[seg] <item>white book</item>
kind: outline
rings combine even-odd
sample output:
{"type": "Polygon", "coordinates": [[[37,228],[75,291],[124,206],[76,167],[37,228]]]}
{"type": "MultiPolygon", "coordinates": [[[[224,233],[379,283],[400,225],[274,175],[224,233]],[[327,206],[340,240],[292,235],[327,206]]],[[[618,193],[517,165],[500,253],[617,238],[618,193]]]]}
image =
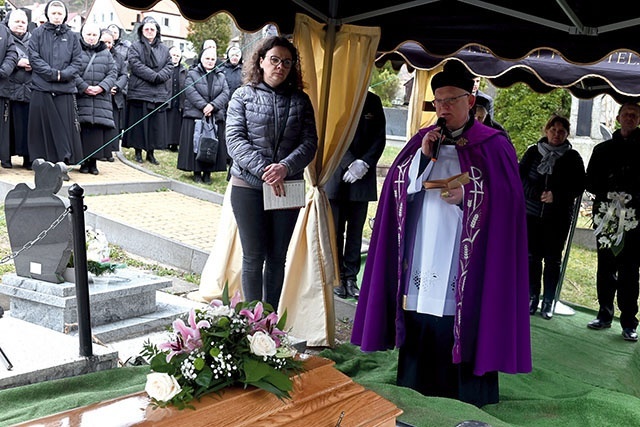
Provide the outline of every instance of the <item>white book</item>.
{"type": "Polygon", "coordinates": [[[272,187],[268,183],[263,183],[263,198],[264,210],[287,209],[304,207],[306,202],[305,195],[305,180],[292,180],[290,181],[285,181],[284,186],[285,196],[276,196],[273,191],[272,187]]]}

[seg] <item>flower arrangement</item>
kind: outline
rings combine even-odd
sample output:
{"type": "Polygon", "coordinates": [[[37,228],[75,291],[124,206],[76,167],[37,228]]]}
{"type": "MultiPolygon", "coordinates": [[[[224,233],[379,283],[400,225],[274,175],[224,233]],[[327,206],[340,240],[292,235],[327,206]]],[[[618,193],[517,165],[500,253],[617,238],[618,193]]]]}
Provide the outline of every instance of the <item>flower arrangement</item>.
{"type": "Polygon", "coordinates": [[[145,390],[157,406],[164,407],[171,404],[181,409],[188,407],[191,400],[212,392],[218,392],[233,385],[254,386],[272,393],[282,399],[289,398],[293,385],[290,376],[302,371],[302,360],[298,358],[287,334],[283,329],[286,321],[286,312],[280,319],[270,305],[258,301],[242,302],[238,292],[229,300],[227,286],[225,286],[221,300],[214,300],[204,309],[192,309],[188,317],[187,324],[181,319],[174,320],[172,327],[172,339],[157,346],[146,341],[141,355],[150,362],[152,372],[148,375],[145,390]]]}
{"type": "Polygon", "coordinates": [[[638,221],[636,218],[635,209],[626,206],[631,200],[631,195],[623,192],[607,192],[608,202],[601,203],[593,219],[596,228],[594,231],[600,245],[605,248],[610,248],[616,256],[622,251],[624,244],[624,232],[634,229],[638,226],[638,221]]]}

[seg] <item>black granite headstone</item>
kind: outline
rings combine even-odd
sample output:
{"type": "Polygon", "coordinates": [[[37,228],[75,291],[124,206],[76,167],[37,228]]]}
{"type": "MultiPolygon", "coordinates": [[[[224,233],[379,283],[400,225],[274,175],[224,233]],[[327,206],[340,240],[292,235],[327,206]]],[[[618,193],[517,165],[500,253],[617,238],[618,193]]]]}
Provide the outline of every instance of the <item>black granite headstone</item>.
{"type": "MultiPolygon", "coordinates": [[[[48,229],[51,225],[68,207],[69,202],[56,194],[61,189],[63,182],[63,177],[67,175],[67,166],[61,162],[55,164],[37,158],[32,165],[35,176],[35,190],[24,183],[17,184],[14,189],[8,192],[5,201],[5,215],[12,252],[20,250],[24,245],[33,240],[44,230],[48,229]]],[[[37,242],[30,248],[20,253],[14,260],[17,275],[41,280],[54,283],[60,283],[64,281],[62,275],[70,258],[72,247],[72,232],[70,216],[66,216],[58,226],[48,232],[46,236],[37,242]]]]}

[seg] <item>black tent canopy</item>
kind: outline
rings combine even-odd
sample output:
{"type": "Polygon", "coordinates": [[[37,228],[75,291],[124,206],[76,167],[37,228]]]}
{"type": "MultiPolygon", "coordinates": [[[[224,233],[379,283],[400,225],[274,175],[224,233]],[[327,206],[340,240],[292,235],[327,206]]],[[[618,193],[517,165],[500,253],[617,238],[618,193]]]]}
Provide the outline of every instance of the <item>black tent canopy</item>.
{"type": "Polygon", "coordinates": [[[389,60],[397,70],[404,62],[411,68],[431,70],[447,61],[454,60],[460,61],[475,75],[489,79],[495,87],[509,87],[518,82],[523,82],[539,93],[547,93],[556,88],[566,88],[579,98],[592,98],[597,95],[605,93],[611,95],[618,103],[640,99],[640,57],[633,52],[623,51],[615,51],[603,60],[592,64],[577,65],[567,61],[557,52],[546,49],[535,50],[527,57],[517,60],[507,60],[497,57],[486,48],[476,45],[468,46],[451,56],[443,58],[432,54],[416,42],[406,42],[392,52],[381,54],[377,60],[378,67],[389,60]]]}
{"type": "MultiPolygon", "coordinates": [[[[598,62],[617,49],[640,53],[640,39],[637,35],[640,24],[640,1],[612,0],[605,2],[590,0],[548,0],[526,1],[502,0],[375,0],[362,1],[344,0],[283,0],[276,2],[261,2],[237,0],[173,0],[188,19],[203,20],[218,12],[229,12],[244,31],[256,31],[267,23],[275,23],[284,34],[293,32],[296,13],[303,13],[331,26],[349,24],[381,27],[382,34],[379,51],[392,51],[404,41],[413,41],[429,47],[430,52],[439,56],[451,56],[470,43],[488,47],[498,57],[508,59],[522,59],[536,49],[547,48],[562,53],[569,61],[579,63],[598,62]]],[[[146,10],[158,0],[117,0],[123,5],[146,10]]]]}

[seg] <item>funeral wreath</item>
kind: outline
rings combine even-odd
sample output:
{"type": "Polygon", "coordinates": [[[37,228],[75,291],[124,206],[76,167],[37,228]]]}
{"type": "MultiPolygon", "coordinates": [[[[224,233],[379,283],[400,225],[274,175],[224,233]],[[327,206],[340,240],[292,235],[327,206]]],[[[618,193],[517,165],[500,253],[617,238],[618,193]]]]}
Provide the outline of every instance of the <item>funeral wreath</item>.
{"type": "Polygon", "coordinates": [[[150,361],[151,371],[147,378],[145,390],[155,404],[161,407],[173,405],[181,409],[189,406],[189,402],[206,394],[221,391],[225,388],[236,385],[257,387],[272,393],[282,399],[289,398],[293,387],[291,376],[302,371],[302,360],[298,358],[284,327],[286,320],[286,313],[280,318],[270,305],[258,301],[242,302],[239,293],[230,299],[226,285],[221,300],[214,300],[205,309],[191,309],[186,323],[182,318],[173,322],[170,340],[158,345],[146,341],[141,355],[150,361]]]}

